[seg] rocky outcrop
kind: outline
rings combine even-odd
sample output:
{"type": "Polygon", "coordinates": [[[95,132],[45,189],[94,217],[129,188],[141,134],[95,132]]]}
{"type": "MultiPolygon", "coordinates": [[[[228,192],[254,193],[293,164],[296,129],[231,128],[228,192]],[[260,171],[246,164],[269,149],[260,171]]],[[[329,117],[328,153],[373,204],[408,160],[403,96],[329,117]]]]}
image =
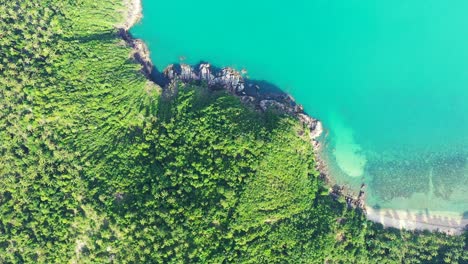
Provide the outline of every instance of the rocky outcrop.
{"type": "Polygon", "coordinates": [[[140,64],[142,65],[142,71],[147,78],[151,79],[151,75],[153,70],[153,65],[150,58],[150,54],[148,49],[146,45],[143,41],[138,39],[134,39],[128,31],[121,27],[118,31],[119,36],[131,47],[133,51],[132,54],[133,58],[140,64]]]}
{"type": "Polygon", "coordinates": [[[129,31],[130,28],[141,20],[142,16],[142,5],[141,0],[123,0],[124,8],[123,15],[125,19],[122,23],[116,25],[116,29],[118,30],[118,35],[133,49],[132,55],[136,62],[142,65],[142,71],[149,80],[153,71],[153,65],[150,58],[149,51],[145,43],[141,40],[133,38],[129,31]]]}
{"type": "MultiPolygon", "coordinates": [[[[258,85],[244,78],[240,72],[228,67],[220,69],[211,66],[210,64],[202,63],[195,67],[185,64],[174,64],[169,66],[162,72],[167,84],[175,83],[179,81],[185,83],[205,84],[208,88],[215,89],[224,89],[228,91],[232,94],[238,96],[243,103],[253,105],[261,111],[266,111],[269,109],[273,109],[282,113],[287,114],[296,118],[308,129],[311,141],[316,149],[319,149],[318,137],[323,133],[322,125],[320,121],[311,117],[305,113],[302,106],[295,103],[294,99],[290,96],[284,93],[262,93],[258,91],[262,89],[258,85]],[[246,91],[246,87],[253,87],[256,92],[250,92],[246,91]]],[[[167,85],[167,87],[173,87],[169,90],[174,90],[174,85],[167,85]]]]}
{"type": "Polygon", "coordinates": [[[244,89],[244,79],[240,73],[233,69],[228,67],[220,70],[213,70],[210,64],[200,64],[196,69],[186,64],[174,65],[174,64],[167,67],[163,72],[165,77],[170,80],[179,80],[186,83],[197,82],[204,82],[209,88],[220,89],[225,89],[235,94],[241,93],[244,89]]]}
{"type": "Polygon", "coordinates": [[[297,116],[301,123],[302,123],[306,126],[311,130],[311,134],[310,135],[311,139],[317,139],[323,132],[323,130],[322,123],[315,119],[303,113],[298,113],[297,116]]]}

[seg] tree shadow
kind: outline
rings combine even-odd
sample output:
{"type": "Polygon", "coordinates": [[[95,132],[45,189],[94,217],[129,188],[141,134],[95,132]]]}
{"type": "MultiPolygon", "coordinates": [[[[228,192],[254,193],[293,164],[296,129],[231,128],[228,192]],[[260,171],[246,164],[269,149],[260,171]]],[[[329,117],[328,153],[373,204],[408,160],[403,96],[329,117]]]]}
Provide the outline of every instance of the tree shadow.
{"type": "Polygon", "coordinates": [[[87,35],[81,35],[83,36],[78,35],[71,37],[64,38],[64,40],[69,41],[77,41],[80,43],[84,43],[96,41],[103,42],[111,42],[117,40],[119,36],[118,33],[113,30],[109,30],[107,31],[101,31],[103,32],[87,35]]]}

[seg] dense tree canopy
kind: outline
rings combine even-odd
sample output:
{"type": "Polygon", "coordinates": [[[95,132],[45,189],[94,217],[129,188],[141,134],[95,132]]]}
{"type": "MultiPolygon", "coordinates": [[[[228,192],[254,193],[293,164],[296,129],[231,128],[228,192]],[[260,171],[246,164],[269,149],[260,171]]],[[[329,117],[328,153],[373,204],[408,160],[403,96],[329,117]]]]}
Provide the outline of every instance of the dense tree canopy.
{"type": "Polygon", "coordinates": [[[123,7],[119,0],[0,0],[0,263],[320,263],[468,263],[466,237],[424,232],[417,233],[383,228],[366,220],[361,213],[330,197],[314,168],[314,155],[305,129],[293,118],[271,111],[260,113],[240,103],[238,99],[224,92],[175,83],[171,92],[164,92],[139,72],[140,66],[131,59],[131,50],[118,36],[114,25],[120,21],[123,7]]]}

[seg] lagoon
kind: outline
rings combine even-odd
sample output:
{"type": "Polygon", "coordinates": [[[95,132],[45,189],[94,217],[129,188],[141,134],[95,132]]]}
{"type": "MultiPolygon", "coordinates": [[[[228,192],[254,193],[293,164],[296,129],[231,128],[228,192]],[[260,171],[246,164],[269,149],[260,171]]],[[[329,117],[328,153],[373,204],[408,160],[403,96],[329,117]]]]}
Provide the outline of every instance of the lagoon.
{"type": "Polygon", "coordinates": [[[322,120],[328,134],[323,139],[322,158],[327,162],[330,173],[337,182],[358,190],[362,182],[366,184],[366,203],[373,208],[416,212],[430,217],[444,215],[467,216],[468,208],[468,18],[468,2],[463,0],[444,1],[434,0],[345,0],[292,0],[287,2],[276,0],[247,0],[225,1],[205,0],[193,1],[187,0],[167,1],[143,0],[143,21],[132,29],[133,34],[148,44],[153,62],[159,70],[172,63],[182,62],[192,64],[207,61],[219,67],[228,66],[247,70],[249,79],[267,80],[293,96],[309,114],[322,120]]]}

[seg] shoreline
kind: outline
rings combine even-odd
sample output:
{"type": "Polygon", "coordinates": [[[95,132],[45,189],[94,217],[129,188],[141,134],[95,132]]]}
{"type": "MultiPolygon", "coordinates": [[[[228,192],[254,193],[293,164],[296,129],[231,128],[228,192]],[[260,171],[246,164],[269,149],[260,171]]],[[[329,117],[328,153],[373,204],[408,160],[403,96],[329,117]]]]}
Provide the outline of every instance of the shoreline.
{"type": "Polygon", "coordinates": [[[133,58],[142,65],[142,72],[149,80],[154,82],[166,90],[176,81],[206,83],[209,88],[216,89],[223,89],[240,98],[243,103],[252,105],[261,111],[272,107],[299,120],[299,122],[310,130],[310,139],[314,149],[317,169],[320,174],[320,178],[330,187],[330,195],[336,199],[343,196],[348,206],[362,211],[366,216],[367,220],[381,224],[385,227],[393,227],[398,229],[439,231],[451,235],[459,235],[465,230],[468,223],[468,219],[461,219],[458,224],[449,225],[435,218],[428,218],[424,219],[402,210],[381,209],[377,210],[365,205],[365,185],[363,184],[359,192],[348,190],[343,186],[335,184],[327,171],[327,165],[319,156],[321,146],[318,138],[325,132],[321,122],[305,113],[301,105],[296,104],[295,100],[289,95],[283,92],[277,93],[259,93],[260,87],[254,80],[244,79],[242,73],[232,68],[227,67],[221,69],[214,67],[207,63],[202,63],[193,67],[186,64],[169,65],[162,73],[158,73],[158,79],[163,78],[159,81],[156,81],[153,65],[150,58],[149,50],[143,40],[135,39],[128,30],[142,19],[142,0],[123,0],[125,9],[124,13],[125,21],[118,28],[120,37],[133,49],[133,58]]]}
{"type": "Polygon", "coordinates": [[[448,215],[446,212],[434,212],[429,215],[427,215],[408,210],[386,209],[375,209],[369,206],[366,206],[365,214],[368,220],[381,224],[385,227],[390,227],[408,230],[423,230],[436,231],[448,234],[449,235],[462,235],[468,224],[468,219],[461,217],[456,217],[448,215]]]}
{"type": "Polygon", "coordinates": [[[123,0],[123,5],[125,9],[123,12],[124,14],[125,19],[122,25],[118,26],[120,27],[127,31],[141,20],[143,16],[142,11],[143,11],[142,2],[141,0],[123,0]]]}

